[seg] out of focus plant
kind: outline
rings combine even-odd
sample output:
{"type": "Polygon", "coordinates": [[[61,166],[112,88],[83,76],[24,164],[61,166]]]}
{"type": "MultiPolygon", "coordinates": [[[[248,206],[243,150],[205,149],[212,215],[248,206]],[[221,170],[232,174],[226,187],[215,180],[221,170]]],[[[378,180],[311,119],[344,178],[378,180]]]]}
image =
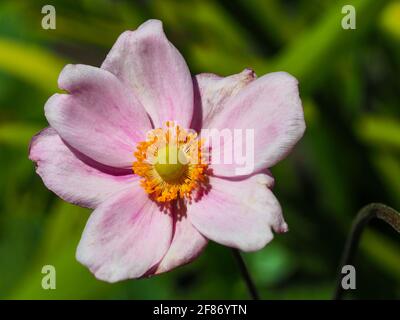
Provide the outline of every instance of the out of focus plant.
{"type": "MultiPolygon", "coordinates": [[[[164,21],[166,31],[177,48],[183,52],[193,73],[216,72],[226,76],[253,65],[259,74],[277,70],[287,70],[300,79],[308,130],[297,151],[272,171],[278,182],[274,191],[282,201],[288,224],[293,227],[287,235],[277,237],[275,245],[256,254],[245,254],[246,259],[264,298],[330,298],[334,285],[337,263],[355,212],[366,203],[379,201],[398,209],[400,205],[399,100],[400,84],[398,75],[400,63],[398,1],[380,0],[326,1],[311,0],[289,1],[268,0],[230,1],[197,0],[191,2],[170,0],[138,1],[55,1],[57,12],[57,30],[41,29],[41,8],[48,1],[2,1],[0,7],[0,174],[0,298],[244,298],[246,293],[231,254],[217,245],[210,246],[197,262],[157,278],[108,286],[98,282],[74,260],[74,251],[79,239],[78,233],[87,218],[87,211],[62,204],[47,192],[33,172],[31,163],[26,159],[30,134],[46,125],[41,108],[50,93],[56,90],[56,79],[63,65],[77,62],[98,65],[103,61],[108,48],[123,30],[134,29],[142,22],[150,18],[157,18],[164,21]],[[41,267],[46,264],[55,264],[57,271],[58,289],[46,291],[40,287],[41,267]],[[353,3],[357,12],[357,30],[341,29],[341,6],[353,3]],[[267,272],[277,272],[277,278],[271,279],[267,272]]],[[[350,293],[349,298],[400,298],[400,240],[383,223],[373,222],[361,239],[357,267],[357,290],[350,293]]]]}

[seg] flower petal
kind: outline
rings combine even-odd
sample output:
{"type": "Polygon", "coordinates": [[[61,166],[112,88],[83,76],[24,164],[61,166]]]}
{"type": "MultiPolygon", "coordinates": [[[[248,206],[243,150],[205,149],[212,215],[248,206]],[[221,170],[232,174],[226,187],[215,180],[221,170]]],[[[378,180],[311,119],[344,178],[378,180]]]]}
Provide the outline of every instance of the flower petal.
{"type": "Polygon", "coordinates": [[[46,186],[64,200],[84,207],[95,208],[102,202],[115,193],[133,184],[138,183],[138,178],[132,174],[128,174],[105,167],[92,161],[87,161],[78,153],[66,146],[54,129],[50,128],[46,128],[33,137],[30,147],[29,158],[36,163],[36,171],[41,177],[46,186]]]}
{"type": "MultiPolygon", "coordinates": [[[[228,130],[232,131],[242,130],[242,143],[233,140],[233,147],[226,149],[230,153],[234,151],[233,156],[244,154],[246,135],[254,142],[253,148],[249,143],[250,150],[255,150],[248,158],[251,168],[247,175],[271,167],[284,158],[302,136],[305,130],[304,115],[298,89],[298,82],[294,77],[284,72],[277,72],[265,75],[250,83],[241,91],[224,103],[224,107],[221,112],[215,113],[209,121],[209,129],[228,130]],[[250,138],[253,132],[254,139],[250,138]]],[[[244,175],[243,170],[237,170],[244,165],[234,161],[231,165],[226,163],[225,152],[226,142],[219,144],[209,140],[213,153],[221,155],[221,162],[213,161],[212,166],[214,175],[230,177],[244,175]]]]}
{"type": "Polygon", "coordinates": [[[164,33],[161,21],[155,20],[149,20],[143,24],[135,31],[125,31],[118,39],[103,63],[102,68],[108,70],[114,74],[131,88],[132,88],[153,120],[154,127],[161,127],[165,121],[172,120],[177,121],[182,127],[190,127],[193,111],[193,86],[190,72],[184,59],[176,48],[169,42],[164,33]]]}
{"type": "Polygon", "coordinates": [[[112,74],[102,69],[83,65],[67,65],[60,74],[58,86],[71,94],[55,94],[47,102],[45,106],[46,117],[50,124],[58,133],[64,139],[73,147],[89,157],[103,164],[120,168],[130,168],[134,159],[133,153],[135,149],[135,144],[145,139],[147,131],[151,129],[151,124],[144,109],[131,92],[112,74]]]}
{"type": "Polygon", "coordinates": [[[170,214],[162,212],[156,203],[152,201],[139,185],[123,191],[104,202],[93,212],[88,221],[84,231],[76,253],[77,260],[89,268],[98,279],[110,282],[117,282],[125,279],[138,278],[142,276],[153,267],[158,264],[167,251],[171,241],[173,224],[172,218],[170,214]]]}
{"type": "Polygon", "coordinates": [[[258,250],[265,246],[273,238],[272,229],[277,232],[283,232],[287,231],[287,226],[283,218],[280,205],[268,187],[272,182],[269,176],[262,174],[258,174],[244,180],[232,181],[214,177],[210,177],[210,182],[211,188],[199,201],[191,203],[188,207],[188,217],[195,227],[205,236],[211,240],[230,247],[234,247],[246,251],[253,251],[258,250]]]}
{"type": "Polygon", "coordinates": [[[199,119],[201,123],[192,123],[192,128],[198,130],[202,127],[206,128],[210,128],[210,121],[223,111],[226,101],[233,97],[248,84],[256,79],[255,73],[250,69],[245,69],[240,73],[226,77],[221,77],[217,75],[209,73],[205,73],[199,74],[194,77],[195,107],[195,114],[194,120],[199,119]]]}
{"type": "Polygon", "coordinates": [[[170,247],[155,272],[157,274],[169,271],[174,268],[188,263],[195,259],[200,254],[209,241],[194,227],[185,214],[181,216],[175,217],[175,225],[173,238],[170,247]]]}

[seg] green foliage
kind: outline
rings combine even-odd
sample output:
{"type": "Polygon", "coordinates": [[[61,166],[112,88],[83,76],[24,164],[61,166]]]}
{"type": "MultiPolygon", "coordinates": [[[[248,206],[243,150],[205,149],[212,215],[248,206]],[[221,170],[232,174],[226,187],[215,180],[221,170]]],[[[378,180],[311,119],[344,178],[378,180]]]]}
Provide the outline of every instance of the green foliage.
{"type": "Polygon", "coordinates": [[[360,118],[358,127],[357,132],[361,139],[367,143],[373,146],[375,145],[381,148],[385,147],[400,150],[400,123],[399,119],[395,119],[390,117],[374,116],[367,115],[360,118]]]}
{"type": "MultiPolygon", "coordinates": [[[[232,1],[194,0],[115,1],[107,0],[53,1],[57,11],[57,30],[44,30],[40,27],[42,7],[47,1],[3,1],[0,5],[0,184],[0,298],[59,299],[244,298],[248,295],[230,250],[212,243],[195,262],[164,275],[148,279],[111,284],[99,282],[75,258],[75,251],[89,212],[61,201],[45,188],[26,155],[30,138],[45,125],[43,106],[47,98],[57,91],[57,76],[67,62],[99,65],[119,34],[126,29],[134,29],[146,19],[157,18],[163,20],[167,35],[184,55],[193,73],[208,72],[226,75],[251,67],[260,75],[271,71],[284,70],[299,78],[307,125],[306,135],[288,158],[272,169],[276,182],[275,192],[282,205],[291,232],[284,235],[277,235],[271,244],[261,251],[244,255],[263,297],[270,299],[327,299],[332,295],[338,262],[350,224],[357,210],[368,202],[379,201],[400,209],[400,113],[399,109],[400,25],[398,1],[380,0],[321,1],[236,0],[232,1]],[[42,265],[53,264],[57,271],[57,289],[46,291],[41,288],[42,265]],[[357,11],[357,30],[343,30],[341,26],[343,4],[353,4],[357,11]]],[[[400,298],[400,243],[398,235],[380,223],[372,225],[363,238],[356,263],[361,272],[357,276],[357,290],[349,295],[353,298],[400,298]]]]}
{"type": "Polygon", "coordinates": [[[52,92],[56,90],[56,79],[63,66],[62,60],[56,56],[47,51],[34,46],[3,38],[0,38],[0,69],[16,77],[18,77],[47,92],[52,92]]]}

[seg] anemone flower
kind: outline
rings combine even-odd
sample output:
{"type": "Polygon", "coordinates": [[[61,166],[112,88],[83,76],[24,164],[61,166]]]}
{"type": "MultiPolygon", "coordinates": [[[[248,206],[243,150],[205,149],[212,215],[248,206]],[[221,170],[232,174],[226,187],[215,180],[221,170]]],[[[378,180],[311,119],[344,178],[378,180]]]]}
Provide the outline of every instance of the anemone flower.
{"type": "Polygon", "coordinates": [[[120,35],[100,68],[84,65],[67,65],[59,75],[58,86],[67,93],[56,93],[45,103],[45,115],[50,125],[32,138],[29,155],[47,188],[67,202],[94,209],[88,220],[76,252],[76,259],[89,268],[98,279],[110,282],[159,274],[191,261],[201,253],[209,239],[223,245],[246,251],[259,250],[272,240],[274,231],[278,233],[288,231],[279,203],[271,191],[274,181],[268,169],[284,158],[304,133],[305,126],[297,79],[284,72],[271,73],[258,78],[250,68],[226,78],[207,73],[192,77],[185,61],[176,48],[166,38],[160,21],[150,19],[134,31],[127,31],[120,35]],[[201,133],[204,128],[218,130],[252,130],[252,171],[243,173],[236,162],[213,161],[214,151],[222,157],[243,147],[243,143],[236,144],[230,149],[201,133]],[[172,161],[168,155],[175,153],[184,161],[172,161]]]}

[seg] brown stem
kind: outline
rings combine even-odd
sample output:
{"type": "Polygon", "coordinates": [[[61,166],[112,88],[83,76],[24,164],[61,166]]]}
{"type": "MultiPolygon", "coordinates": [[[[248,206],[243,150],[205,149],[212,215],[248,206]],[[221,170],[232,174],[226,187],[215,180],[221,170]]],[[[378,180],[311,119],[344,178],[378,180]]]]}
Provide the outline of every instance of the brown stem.
{"type": "Polygon", "coordinates": [[[259,300],[260,298],[257,290],[252,279],[244,261],[238,249],[232,249],[233,254],[237,262],[243,278],[247,286],[249,293],[253,300],[259,300]]]}
{"type": "Polygon", "coordinates": [[[372,203],[362,208],[358,213],[352,225],[351,230],[346,242],[339,267],[335,292],[332,299],[339,300],[343,297],[344,291],[341,284],[342,277],[341,270],[344,265],[352,265],[358,248],[360,239],[363,231],[371,219],[378,218],[383,220],[394,228],[398,232],[400,232],[400,213],[388,206],[378,203],[372,203]]]}

